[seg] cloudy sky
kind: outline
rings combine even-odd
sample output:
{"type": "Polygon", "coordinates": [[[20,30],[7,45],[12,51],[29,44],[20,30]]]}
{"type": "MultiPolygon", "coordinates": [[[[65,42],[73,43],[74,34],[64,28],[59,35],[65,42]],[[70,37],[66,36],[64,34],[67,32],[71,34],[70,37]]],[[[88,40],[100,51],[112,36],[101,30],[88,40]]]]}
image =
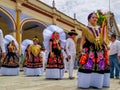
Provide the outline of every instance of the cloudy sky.
{"type": "MultiPolygon", "coordinates": [[[[76,14],[77,20],[82,23],[86,25],[87,25],[87,17],[89,13],[97,10],[100,9],[104,12],[105,12],[109,11],[109,1],[110,1],[110,11],[111,11],[114,13],[115,17],[116,20],[118,25],[120,26],[120,0],[58,0],[54,0],[55,2],[56,4],[55,6],[57,9],[58,10],[62,12],[63,12],[69,16],[73,17],[75,12],[76,14]]],[[[53,0],[40,0],[41,1],[51,6],[52,6],[52,2],[53,0]]]]}

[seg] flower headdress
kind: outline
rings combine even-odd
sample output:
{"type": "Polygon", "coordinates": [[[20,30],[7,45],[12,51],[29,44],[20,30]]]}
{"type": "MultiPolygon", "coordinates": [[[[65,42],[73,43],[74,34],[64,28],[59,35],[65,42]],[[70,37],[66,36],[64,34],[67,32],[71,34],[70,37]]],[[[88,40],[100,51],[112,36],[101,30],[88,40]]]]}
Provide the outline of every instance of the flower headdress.
{"type": "Polygon", "coordinates": [[[36,35],[32,40],[34,41],[35,40],[39,41],[38,37],[36,35]]]}
{"type": "Polygon", "coordinates": [[[97,24],[102,27],[102,26],[105,22],[107,25],[107,16],[105,12],[104,14],[101,10],[97,10],[97,12],[96,12],[98,16],[98,20],[97,24]]]}
{"type": "Polygon", "coordinates": [[[102,12],[101,10],[97,10],[98,20],[97,24],[101,27],[101,34],[105,43],[108,44],[109,39],[108,38],[108,19],[107,14],[102,12]]]}
{"type": "MultiPolygon", "coordinates": [[[[55,38],[55,33],[57,32],[53,32],[50,38],[50,39],[54,40],[55,38]]],[[[60,36],[57,37],[60,38],[60,36]]]]}

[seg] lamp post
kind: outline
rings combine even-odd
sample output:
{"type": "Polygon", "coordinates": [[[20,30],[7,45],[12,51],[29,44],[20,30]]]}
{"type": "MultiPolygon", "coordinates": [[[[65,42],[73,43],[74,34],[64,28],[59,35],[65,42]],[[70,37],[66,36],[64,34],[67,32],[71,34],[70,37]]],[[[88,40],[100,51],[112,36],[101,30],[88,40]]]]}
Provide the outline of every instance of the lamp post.
{"type": "Polygon", "coordinates": [[[55,0],[53,0],[52,5],[54,9],[55,7],[55,0]]]}

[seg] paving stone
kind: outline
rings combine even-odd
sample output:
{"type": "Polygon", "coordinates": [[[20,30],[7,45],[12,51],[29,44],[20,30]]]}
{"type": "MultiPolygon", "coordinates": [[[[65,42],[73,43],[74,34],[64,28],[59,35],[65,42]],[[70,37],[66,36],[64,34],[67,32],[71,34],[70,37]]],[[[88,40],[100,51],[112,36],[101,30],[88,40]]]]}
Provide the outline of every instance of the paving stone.
{"type": "MultiPolygon", "coordinates": [[[[4,76],[0,75],[0,90],[87,90],[89,89],[83,89],[77,88],[77,70],[74,70],[74,73],[75,79],[73,80],[68,79],[68,73],[66,73],[64,74],[64,78],[61,80],[49,80],[45,79],[45,72],[43,76],[39,76],[35,77],[36,76],[30,77],[25,76],[23,72],[22,73],[21,71],[19,76],[4,76]]],[[[111,83],[110,88],[104,88],[100,90],[120,90],[120,79],[111,79],[110,81],[111,83]]],[[[95,90],[97,89],[90,88],[89,90],[95,90]]]]}

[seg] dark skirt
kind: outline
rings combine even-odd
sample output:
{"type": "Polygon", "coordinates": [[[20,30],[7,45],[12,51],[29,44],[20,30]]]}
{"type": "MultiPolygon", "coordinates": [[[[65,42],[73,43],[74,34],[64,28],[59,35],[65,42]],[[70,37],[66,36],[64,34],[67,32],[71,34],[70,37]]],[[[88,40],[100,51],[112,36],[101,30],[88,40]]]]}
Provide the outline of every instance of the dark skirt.
{"type": "Polygon", "coordinates": [[[47,63],[46,68],[53,69],[51,68],[56,69],[54,68],[63,69],[64,67],[64,65],[63,56],[60,50],[56,49],[53,49],[54,57],[51,57],[49,52],[47,63]]]}
{"type": "Polygon", "coordinates": [[[19,67],[19,58],[16,53],[8,52],[8,53],[4,59],[2,63],[2,67],[12,68],[16,68],[19,67]]]}
{"type": "Polygon", "coordinates": [[[31,57],[29,59],[27,55],[25,58],[24,66],[28,68],[39,68],[43,67],[42,61],[42,57],[38,56],[31,55],[31,57]]]}

